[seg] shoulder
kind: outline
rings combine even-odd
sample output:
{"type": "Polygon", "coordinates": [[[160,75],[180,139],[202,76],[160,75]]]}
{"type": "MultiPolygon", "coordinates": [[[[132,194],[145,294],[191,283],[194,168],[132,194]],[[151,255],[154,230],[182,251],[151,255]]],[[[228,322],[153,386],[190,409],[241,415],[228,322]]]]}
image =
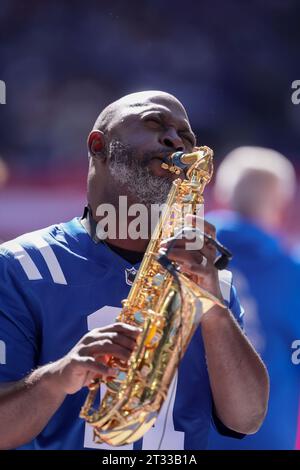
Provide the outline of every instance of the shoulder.
{"type": "Polygon", "coordinates": [[[0,247],[0,269],[3,276],[13,276],[18,278],[21,282],[31,281],[48,280],[52,279],[54,283],[66,284],[66,280],[64,275],[58,258],[61,251],[67,249],[67,242],[63,231],[61,225],[53,225],[46,228],[25,234],[7,242],[3,243],[0,247]]]}

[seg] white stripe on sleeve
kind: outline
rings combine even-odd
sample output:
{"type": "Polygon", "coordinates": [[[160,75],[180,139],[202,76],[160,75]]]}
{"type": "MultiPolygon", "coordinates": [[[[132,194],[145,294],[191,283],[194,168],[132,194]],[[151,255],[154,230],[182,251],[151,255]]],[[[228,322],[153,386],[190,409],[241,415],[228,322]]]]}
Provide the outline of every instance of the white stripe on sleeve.
{"type": "Polygon", "coordinates": [[[218,272],[221,292],[224,299],[229,305],[230,303],[230,298],[232,283],[232,272],[228,270],[222,270],[218,272]]]}
{"type": "Polygon", "coordinates": [[[29,280],[38,280],[43,278],[40,272],[30,256],[26,251],[20,244],[15,241],[10,241],[3,244],[2,247],[13,253],[15,258],[19,261],[29,280]]]}
{"type": "Polygon", "coordinates": [[[45,261],[50,273],[54,283],[67,285],[67,283],[64,274],[56,256],[52,248],[45,239],[38,235],[31,235],[30,240],[39,250],[45,261]]]}

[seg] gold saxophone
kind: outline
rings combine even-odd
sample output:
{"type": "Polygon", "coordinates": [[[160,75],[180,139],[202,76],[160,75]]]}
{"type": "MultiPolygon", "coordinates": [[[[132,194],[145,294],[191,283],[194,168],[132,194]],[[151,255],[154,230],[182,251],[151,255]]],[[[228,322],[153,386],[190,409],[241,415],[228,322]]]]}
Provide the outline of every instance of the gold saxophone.
{"type": "MultiPolygon", "coordinates": [[[[98,411],[92,408],[100,387],[99,379],[94,379],[89,388],[89,393],[80,415],[84,419],[94,427],[94,440],[116,446],[128,444],[140,439],[153,425],[166,398],[171,383],[181,359],[200,320],[201,313],[205,313],[215,304],[226,307],[222,301],[203,289],[184,274],[172,263],[164,267],[159,260],[161,238],[173,237],[183,225],[181,212],[195,214],[199,204],[204,204],[203,192],[206,185],[211,179],[213,171],[213,151],[205,146],[194,149],[193,153],[182,155],[181,160],[188,167],[185,180],[176,179],[173,183],[162,215],[153,234],[127,299],[122,302],[123,308],[117,320],[142,328],[136,347],[131,356],[128,365],[111,357],[109,367],[117,367],[120,371],[116,378],[108,378],[105,382],[107,389],[98,411]]],[[[171,166],[163,162],[162,167],[178,174],[179,170],[171,156],[171,166]]]]}

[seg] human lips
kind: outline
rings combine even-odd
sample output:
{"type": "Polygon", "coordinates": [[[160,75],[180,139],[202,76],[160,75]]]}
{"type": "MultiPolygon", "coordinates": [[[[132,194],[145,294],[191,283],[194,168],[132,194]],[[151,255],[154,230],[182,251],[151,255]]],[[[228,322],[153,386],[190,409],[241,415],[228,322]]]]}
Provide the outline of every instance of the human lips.
{"type": "Polygon", "coordinates": [[[159,160],[159,161],[167,163],[170,162],[169,159],[171,154],[169,150],[168,152],[162,152],[155,155],[150,159],[153,160],[159,160]]]}
{"type": "Polygon", "coordinates": [[[151,158],[149,163],[151,164],[151,161],[156,161],[159,163],[153,164],[153,168],[156,174],[157,175],[161,177],[169,178],[173,180],[179,177],[179,178],[183,179],[186,178],[186,169],[180,169],[177,172],[169,171],[168,168],[164,165],[161,164],[166,163],[169,167],[173,166],[172,162],[171,157],[174,153],[174,151],[170,152],[170,150],[167,151],[158,153],[151,158]]]}
{"type": "Polygon", "coordinates": [[[163,155],[158,155],[154,156],[150,159],[149,164],[148,163],[151,172],[156,176],[172,180],[176,179],[179,175],[173,172],[168,171],[168,169],[163,167],[163,163],[167,163],[169,166],[171,163],[167,156],[165,152],[163,155]]]}
{"type": "Polygon", "coordinates": [[[161,163],[163,163],[165,160],[166,162],[166,160],[160,157],[154,157],[149,161],[157,161],[161,163]]]}
{"type": "Polygon", "coordinates": [[[153,169],[154,168],[161,170],[160,172],[159,170],[160,175],[164,175],[162,174],[166,171],[163,167],[163,163],[171,164],[170,163],[170,162],[166,155],[166,154],[162,155],[157,155],[152,157],[149,163],[150,167],[151,165],[153,169]]]}

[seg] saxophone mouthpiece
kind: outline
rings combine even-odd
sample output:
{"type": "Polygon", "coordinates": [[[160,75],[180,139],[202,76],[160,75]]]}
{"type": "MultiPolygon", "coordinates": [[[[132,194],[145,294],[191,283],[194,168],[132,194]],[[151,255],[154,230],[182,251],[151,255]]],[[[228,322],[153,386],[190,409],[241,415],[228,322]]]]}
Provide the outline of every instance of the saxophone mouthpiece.
{"type": "Polygon", "coordinates": [[[192,164],[196,162],[199,157],[199,152],[186,153],[179,151],[172,154],[171,159],[173,165],[182,169],[186,169],[188,167],[192,164]]]}
{"type": "Polygon", "coordinates": [[[163,159],[163,163],[161,165],[162,168],[168,170],[173,173],[180,174],[182,170],[185,170],[193,164],[199,159],[200,151],[195,151],[191,153],[187,153],[179,151],[167,156],[163,159]]]}

